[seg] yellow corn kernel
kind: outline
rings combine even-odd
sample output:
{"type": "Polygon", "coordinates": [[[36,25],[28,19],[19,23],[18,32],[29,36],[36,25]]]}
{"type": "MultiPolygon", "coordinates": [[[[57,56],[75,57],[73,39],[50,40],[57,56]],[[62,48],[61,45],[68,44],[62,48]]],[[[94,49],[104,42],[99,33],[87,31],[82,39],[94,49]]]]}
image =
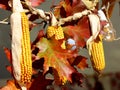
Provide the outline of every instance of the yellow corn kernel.
{"type": "Polygon", "coordinates": [[[55,36],[55,39],[58,40],[65,38],[64,37],[64,35],[62,27],[60,26],[56,27],[58,26],[49,26],[47,30],[47,34],[48,38],[50,38],[54,36],[55,36]]]}
{"type": "Polygon", "coordinates": [[[30,82],[32,74],[32,66],[31,53],[30,38],[29,29],[29,25],[27,17],[25,13],[23,12],[21,12],[21,16],[22,30],[22,47],[21,45],[22,49],[21,62],[21,83],[26,84],[24,83],[30,82]]]}
{"type": "Polygon", "coordinates": [[[63,29],[60,25],[55,31],[55,39],[57,40],[65,38],[64,37],[63,29]]]}
{"type": "Polygon", "coordinates": [[[55,35],[55,30],[56,30],[54,26],[48,26],[47,33],[48,38],[49,38],[55,35]]]}
{"type": "Polygon", "coordinates": [[[99,73],[101,73],[101,71],[105,68],[105,64],[104,53],[102,40],[101,40],[99,36],[95,41],[92,42],[91,47],[91,59],[92,65],[95,71],[99,73]]]}

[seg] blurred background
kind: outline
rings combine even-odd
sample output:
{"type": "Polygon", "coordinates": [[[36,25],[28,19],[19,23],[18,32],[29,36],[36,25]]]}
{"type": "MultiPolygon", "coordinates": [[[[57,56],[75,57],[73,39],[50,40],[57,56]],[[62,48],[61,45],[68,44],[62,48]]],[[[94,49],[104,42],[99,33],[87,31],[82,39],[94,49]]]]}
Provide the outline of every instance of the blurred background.
{"type": "MultiPolygon", "coordinates": [[[[93,90],[91,89],[96,86],[95,85],[96,83],[100,83],[97,85],[102,85],[100,86],[104,88],[102,89],[95,89],[98,90],[120,90],[120,40],[116,40],[118,41],[109,42],[105,42],[104,40],[104,47],[106,63],[106,67],[103,74],[99,80],[99,82],[94,75],[95,74],[93,70],[92,69],[91,64],[90,66],[89,64],[90,68],[83,70],[85,71],[79,71],[81,72],[85,75],[87,79],[87,83],[84,85],[89,87],[82,90],[93,90]]],[[[10,79],[11,77],[10,73],[6,70],[6,65],[9,65],[9,63],[6,57],[4,52],[3,47],[7,47],[10,48],[10,43],[11,45],[10,38],[10,25],[0,24],[0,86],[1,86],[5,85],[7,79],[10,79]]],[[[118,2],[115,6],[112,16],[111,20],[114,27],[116,31],[116,37],[120,37],[120,30],[119,32],[120,26],[120,10],[118,2]]],[[[50,11],[50,7],[53,3],[52,4],[52,0],[46,0],[46,2],[42,4],[39,8],[43,9],[45,11],[50,11]]],[[[0,21],[1,21],[6,18],[8,18],[9,21],[10,13],[11,12],[0,9],[0,21]]],[[[36,29],[31,31],[31,40],[35,40],[34,39],[37,33],[41,28],[42,27],[38,26],[35,28],[36,29]]],[[[88,52],[86,50],[82,50],[80,53],[88,57],[88,64],[89,62],[90,64],[89,56],[88,56],[88,52]]],[[[81,90],[80,87],[76,86],[75,85],[73,89],[73,87],[69,87],[72,88],[69,90],[81,90]]],[[[57,2],[60,0],[53,0],[57,2]]]]}

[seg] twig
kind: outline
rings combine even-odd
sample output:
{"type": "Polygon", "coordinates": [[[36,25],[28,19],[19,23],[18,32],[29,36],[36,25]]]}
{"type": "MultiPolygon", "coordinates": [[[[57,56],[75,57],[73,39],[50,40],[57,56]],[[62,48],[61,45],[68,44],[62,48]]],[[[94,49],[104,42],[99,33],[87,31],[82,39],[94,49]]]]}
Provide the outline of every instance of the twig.
{"type": "Polygon", "coordinates": [[[0,24],[7,24],[8,25],[10,23],[5,21],[9,19],[7,18],[6,18],[4,19],[1,21],[0,20],[0,24]]]}
{"type": "Polygon", "coordinates": [[[2,21],[0,21],[0,24],[7,24],[7,25],[11,23],[3,21],[2,21]]]}

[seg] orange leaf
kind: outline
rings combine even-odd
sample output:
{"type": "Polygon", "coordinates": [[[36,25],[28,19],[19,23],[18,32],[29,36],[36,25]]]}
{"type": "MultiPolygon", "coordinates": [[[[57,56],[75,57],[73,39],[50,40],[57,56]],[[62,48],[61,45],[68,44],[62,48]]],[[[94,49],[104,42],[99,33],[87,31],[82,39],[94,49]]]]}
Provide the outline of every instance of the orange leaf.
{"type": "Polygon", "coordinates": [[[6,66],[6,69],[12,74],[13,73],[12,66],[6,66]]]}
{"type": "Polygon", "coordinates": [[[83,70],[83,69],[88,68],[88,65],[86,59],[88,59],[82,56],[79,56],[77,57],[76,58],[72,64],[73,65],[75,65],[79,68],[83,70]]]}
{"type": "Polygon", "coordinates": [[[64,27],[64,33],[68,35],[68,36],[73,38],[75,41],[77,46],[82,47],[84,47],[86,44],[86,38],[87,40],[90,36],[90,27],[88,19],[89,18],[85,16],[81,19],[80,19],[76,26],[71,26],[73,25],[69,26],[71,25],[64,27]]]}
{"type": "Polygon", "coordinates": [[[4,51],[10,63],[12,63],[12,57],[11,50],[7,49],[9,48],[4,47],[4,51]]]}
{"type": "Polygon", "coordinates": [[[77,12],[80,12],[86,9],[86,7],[81,0],[63,0],[65,1],[61,1],[58,6],[55,7],[54,13],[57,18],[62,17],[66,17],[72,15],[77,12]]]}
{"type": "Polygon", "coordinates": [[[8,1],[10,0],[0,0],[0,8],[7,10],[10,10],[10,8],[8,4],[8,1]]]}
{"type": "Polygon", "coordinates": [[[45,38],[43,38],[39,41],[41,42],[38,42],[36,46],[39,47],[40,51],[41,50],[37,55],[38,56],[41,58],[44,58],[44,66],[43,64],[44,68],[44,73],[46,73],[49,69],[50,67],[54,68],[57,72],[60,79],[61,83],[66,83],[67,79],[69,81],[71,81],[71,75],[74,71],[73,66],[72,68],[67,60],[69,58],[73,57],[74,54],[69,52],[66,50],[60,49],[60,44],[54,41],[48,40],[45,38]]]}
{"type": "Polygon", "coordinates": [[[8,80],[7,83],[8,84],[0,89],[1,90],[22,90],[18,87],[20,86],[17,86],[14,80],[8,80]]]}

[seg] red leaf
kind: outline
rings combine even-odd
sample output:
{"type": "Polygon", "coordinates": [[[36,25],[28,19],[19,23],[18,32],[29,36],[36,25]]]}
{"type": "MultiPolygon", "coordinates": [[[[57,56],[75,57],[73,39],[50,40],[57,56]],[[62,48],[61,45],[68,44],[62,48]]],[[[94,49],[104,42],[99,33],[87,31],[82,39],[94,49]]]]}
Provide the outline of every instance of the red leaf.
{"type": "Polygon", "coordinates": [[[31,84],[28,85],[29,90],[46,90],[47,85],[51,85],[53,81],[54,80],[49,79],[45,79],[45,77],[42,73],[40,74],[32,80],[31,84]]]}
{"type": "Polygon", "coordinates": [[[6,66],[6,69],[12,74],[13,73],[12,66],[6,66]]]}
{"type": "Polygon", "coordinates": [[[33,7],[39,6],[41,3],[45,2],[45,0],[30,0],[31,3],[33,7]]]}
{"type": "Polygon", "coordinates": [[[73,62],[72,65],[75,65],[79,68],[83,70],[83,69],[88,68],[87,60],[85,59],[88,59],[82,56],[79,56],[77,57],[76,58],[73,62]]]}
{"type": "Polygon", "coordinates": [[[83,81],[83,77],[85,77],[80,73],[76,72],[72,74],[72,78],[73,84],[76,83],[74,84],[78,83],[76,84],[83,86],[81,85],[83,81]]]}
{"type": "Polygon", "coordinates": [[[10,10],[10,8],[8,4],[8,1],[10,0],[1,0],[0,3],[0,8],[7,10],[10,10]]]}
{"type": "Polygon", "coordinates": [[[12,57],[11,50],[7,49],[9,48],[4,47],[4,51],[10,63],[12,63],[12,57]]]}
{"type": "Polygon", "coordinates": [[[75,41],[77,46],[82,47],[84,47],[86,44],[86,38],[87,40],[90,36],[90,27],[88,19],[88,17],[84,16],[83,18],[79,20],[78,24],[75,26],[70,26],[70,25],[65,27],[64,30],[65,28],[64,33],[66,34],[70,37],[72,37],[75,41]]]}
{"type": "Polygon", "coordinates": [[[63,0],[65,1],[61,1],[57,7],[56,7],[54,11],[55,15],[57,18],[62,17],[66,17],[72,15],[77,12],[80,12],[86,9],[86,7],[82,2],[81,0],[63,0]]]}

